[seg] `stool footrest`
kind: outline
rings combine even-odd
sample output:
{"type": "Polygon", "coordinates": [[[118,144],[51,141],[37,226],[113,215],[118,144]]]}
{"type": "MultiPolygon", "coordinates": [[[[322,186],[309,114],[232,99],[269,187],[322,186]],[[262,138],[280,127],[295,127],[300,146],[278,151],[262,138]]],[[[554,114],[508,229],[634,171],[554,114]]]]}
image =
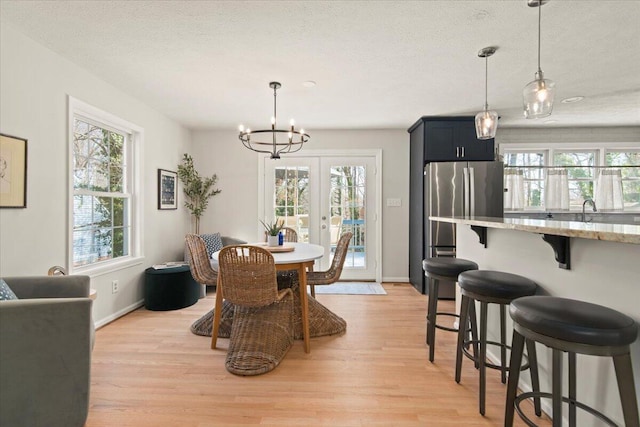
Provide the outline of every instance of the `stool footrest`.
{"type": "MultiPolygon", "coordinates": [[[[476,343],[480,345],[480,340],[463,340],[464,345],[462,349],[462,353],[468,358],[477,363],[476,357],[473,356],[468,350],[469,346],[476,343]]],[[[495,369],[500,371],[509,372],[510,367],[507,365],[504,367],[496,365],[491,363],[485,362],[485,366],[488,368],[495,369]]],[[[510,346],[502,344],[498,342],[491,341],[487,341],[486,344],[489,345],[494,345],[498,347],[503,347],[509,350],[511,350],[510,346]]],[[[522,355],[527,360],[520,368],[521,372],[529,368],[530,364],[529,365],[528,355],[522,355]]]]}
{"type": "MultiPolygon", "coordinates": [[[[458,329],[439,325],[436,323],[434,326],[439,329],[448,331],[453,332],[458,332],[458,329]]],[[[436,316],[449,316],[458,318],[460,317],[458,314],[446,312],[438,312],[437,311],[436,316]]]]}
{"type": "MultiPolygon", "coordinates": [[[[520,402],[530,398],[545,398],[552,399],[552,393],[544,392],[526,392],[516,396],[514,403],[516,411],[522,420],[529,426],[536,427],[537,425],[530,420],[523,412],[520,408],[520,402]]],[[[582,403],[564,396],[562,396],[562,402],[569,404],[574,404],[578,408],[585,411],[599,419],[608,425],[614,427],[618,427],[618,425],[613,421],[600,412],[582,403]]]]}

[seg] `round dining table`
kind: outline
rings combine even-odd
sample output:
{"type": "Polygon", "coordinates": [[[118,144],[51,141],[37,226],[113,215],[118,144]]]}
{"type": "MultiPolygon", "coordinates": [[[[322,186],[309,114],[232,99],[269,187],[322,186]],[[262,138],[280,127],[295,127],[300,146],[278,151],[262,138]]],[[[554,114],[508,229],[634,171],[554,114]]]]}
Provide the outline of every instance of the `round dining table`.
{"type": "MultiPolygon", "coordinates": [[[[283,245],[274,247],[272,251],[270,251],[273,256],[276,270],[283,271],[295,270],[298,272],[301,309],[301,317],[304,346],[305,353],[310,353],[309,315],[307,289],[307,271],[313,271],[314,261],[324,256],[324,247],[317,244],[288,242],[283,245]],[[294,248],[290,251],[288,248],[294,248]]],[[[216,298],[214,315],[216,318],[214,321],[214,326],[219,325],[222,310],[223,292],[223,285],[221,282],[221,275],[219,274],[216,289],[216,298]]],[[[217,264],[218,260],[219,251],[212,253],[212,258],[217,264]]],[[[249,244],[262,247],[268,250],[271,249],[264,243],[249,244]]],[[[213,333],[213,337],[217,337],[218,333],[217,327],[214,327],[213,333]]],[[[211,346],[215,348],[215,343],[211,346]]]]}

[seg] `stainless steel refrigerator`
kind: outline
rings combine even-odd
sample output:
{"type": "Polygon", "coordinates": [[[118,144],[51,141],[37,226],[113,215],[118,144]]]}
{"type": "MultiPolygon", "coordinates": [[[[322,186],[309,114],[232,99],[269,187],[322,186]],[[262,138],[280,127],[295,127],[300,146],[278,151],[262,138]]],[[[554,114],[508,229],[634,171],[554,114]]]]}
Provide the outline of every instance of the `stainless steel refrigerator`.
{"type": "MultiPolygon", "coordinates": [[[[504,166],[502,162],[439,162],[426,164],[425,169],[425,210],[429,216],[436,216],[449,217],[455,216],[470,217],[476,216],[495,217],[503,217],[503,205],[504,185],[503,170],[504,166]]],[[[456,256],[456,225],[450,223],[431,221],[426,217],[425,222],[426,245],[425,252],[429,257],[446,256],[456,256]]],[[[439,291],[440,298],[455,298],[455,287],[451,284],[441,284],[439,291]]]]}

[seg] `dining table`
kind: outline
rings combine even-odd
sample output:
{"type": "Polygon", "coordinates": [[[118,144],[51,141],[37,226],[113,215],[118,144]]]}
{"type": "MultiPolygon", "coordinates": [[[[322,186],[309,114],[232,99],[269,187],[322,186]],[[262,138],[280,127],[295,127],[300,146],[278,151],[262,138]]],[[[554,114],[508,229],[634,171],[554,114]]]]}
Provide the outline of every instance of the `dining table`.
{"type": "MultiPolygon", "coordinates": [[[[316,244],[296,242],[288,242],[283,245],[271,247],[267,246],[266,243],[252,243],[251,245],[262,247],[270,251],[274,259],[275,266],[277,271],[289,271],[294,270],[298,272],[301,310],[301,318],[304,347],[306,353],[310,352],[309,308],[307,289],[307,271],[313,271],[315,260],[322,258],[324,254],[324,247],[316,244]]],[[[220,322],[220,317],[222,312],[223,290],[223,285],[221,282],[221,276],[219,273],[216,291],[215,314],[213,336],[217,336],[218,333],[217,326],[220,322]]],[[[212,260],[217,263],[220,250],[212,253],[212,260]]]]}

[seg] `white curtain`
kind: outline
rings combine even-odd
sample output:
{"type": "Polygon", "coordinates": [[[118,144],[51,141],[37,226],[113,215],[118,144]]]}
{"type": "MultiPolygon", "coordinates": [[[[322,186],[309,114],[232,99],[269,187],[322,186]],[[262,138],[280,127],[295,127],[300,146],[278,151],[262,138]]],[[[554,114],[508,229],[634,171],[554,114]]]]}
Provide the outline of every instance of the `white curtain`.
{"type": "Polygon", "coordinates": [[[623,210],[624,206],[623,199],[622,178],[620,169],[604,168],[599,172],[595,187],[595,202],[598,210],[623,210]]]}
{"type": "Polygon", "coordinates": [[[544,205],[546,210],[567,210],[570,208],[569,201],[569,195],[568,172],[566,169],[556,168],[552,168],[546,170],[544,197],[544,205]]]}
{"type": "Polygon", "coordinates": [[[504,171],[505,185],[507,191],[504,194],[504,210],[519,210],[524,209],[525,200],[524,187],[523,171],[519,169],[506,168],[504,171]]]}

